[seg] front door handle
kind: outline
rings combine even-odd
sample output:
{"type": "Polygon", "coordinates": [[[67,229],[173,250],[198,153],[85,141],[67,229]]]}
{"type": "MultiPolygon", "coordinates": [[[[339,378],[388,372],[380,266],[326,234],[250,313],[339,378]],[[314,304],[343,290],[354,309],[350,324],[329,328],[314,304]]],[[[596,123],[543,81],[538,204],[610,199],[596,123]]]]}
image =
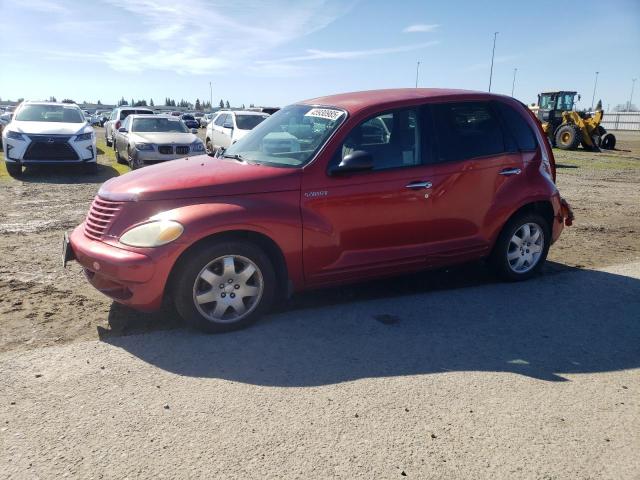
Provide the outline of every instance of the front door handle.
{"type": "Polygon", "coordinates": [[[501,170],[499,173],[500,175],[507,176],[517,175],[521,173],[521,169],[519,168],[508,168],[501,170]]]}
{"type": "Polygon", "coordinates": [[[432,187],[432,183],[427,181],[423,182],[412,182],[406,185],[405,188],[414,189],[428,189],[432,187]]]}

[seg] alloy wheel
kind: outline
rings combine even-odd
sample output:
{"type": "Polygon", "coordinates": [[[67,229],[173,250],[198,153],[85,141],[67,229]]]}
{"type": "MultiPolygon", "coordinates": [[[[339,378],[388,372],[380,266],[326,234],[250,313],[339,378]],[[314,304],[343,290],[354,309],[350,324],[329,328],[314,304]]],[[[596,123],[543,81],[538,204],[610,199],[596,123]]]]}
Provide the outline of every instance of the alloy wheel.
{"type": "Polygon", "coordinates": [[[545,244],[544,231],[537,223],[525,223],[515,231],[509,243],[507,251],[507,259],[509,266],[515,273],[522,274],[526,273],[535,267],[541,258],[545,244]]]}
{"type": "Polygon", "coordinates": [[[193,298],[194,304],[201,315],[209,321],[215,323],[233,323],[241,320],[250,314],[259,304],[264,291],[264,282],[262,274],[257,265],[248,258],[236,255],[225,255],[214,260],[205,266],[197,276],[193,288],[193,298]]]}

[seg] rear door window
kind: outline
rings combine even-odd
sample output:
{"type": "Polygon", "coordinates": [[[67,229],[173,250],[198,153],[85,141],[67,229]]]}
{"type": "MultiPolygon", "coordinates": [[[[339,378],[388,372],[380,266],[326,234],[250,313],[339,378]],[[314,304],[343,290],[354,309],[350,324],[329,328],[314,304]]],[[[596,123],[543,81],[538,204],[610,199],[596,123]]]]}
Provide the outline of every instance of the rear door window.
{"type": "Polygon", "coordinates": [[[219,114],[216,118],[214,124],[218,126],[222,126],[226,117],[226,115],[224,114],[219,114]]]}
{"type": "Polygon", "coordinates": [[[132,110],[121,110],[120,115],[120,120],[124,120],[127,116],[132,114],[136,111],[132,110]]]}
{"type": "Polygon", "coordinates": [[[523,115],[507,104],[500,102],[493,102],[496,108],[500,114],[506,127],[506,128],[515,140],[518,148],[521,151],[534,151],[537,147],[537,142],[534,133],[523,115]]]}
{"type": "Polygon", "coordinates": [[[504,136],[498,119],[488,102],[462,102],[458,103],[435,104],[430,107],[433,114],[433,133],[436,149],[434,160],[438,163],[456,161],[486,156],[499,155],[506,151],[504,136]]]}

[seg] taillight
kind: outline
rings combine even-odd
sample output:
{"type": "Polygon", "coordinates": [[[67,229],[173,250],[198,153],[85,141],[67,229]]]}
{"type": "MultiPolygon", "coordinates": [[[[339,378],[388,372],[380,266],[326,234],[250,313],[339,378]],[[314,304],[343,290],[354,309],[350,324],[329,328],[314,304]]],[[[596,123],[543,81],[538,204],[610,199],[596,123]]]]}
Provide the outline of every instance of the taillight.
{"type": "Polygon", "coordinates": [[[115,124],[115,129],[117,130],[119,129],[121,125],[121,121],[119,119],[115,124]]]}

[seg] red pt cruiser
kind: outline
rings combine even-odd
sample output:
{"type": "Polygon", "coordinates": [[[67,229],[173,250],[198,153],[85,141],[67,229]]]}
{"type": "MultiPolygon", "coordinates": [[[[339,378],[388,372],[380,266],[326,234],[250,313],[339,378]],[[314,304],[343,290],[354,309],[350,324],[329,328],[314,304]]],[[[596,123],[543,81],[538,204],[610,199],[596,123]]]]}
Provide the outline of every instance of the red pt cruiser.
{"type": "Polygon", "coordinates": [[[116,301],[141,310],[157,310],[165,298],[172,300],[181,316],[191,325],[213,333],[244,327],[265,312],[275,299],[302,290],[454,264],[486,257],[505,280],[524,280],[534,275],[544,262],[549,248],[573,217],[556,186],[554,157],[537,122],[524,105],[509,97],[476,92],[428,89],[399,89],[342,94],[309,100],[281,109],[217,157],[196,156],[149,167],[110,180],[101,187],[84,222],[64,240],[64,260],[76,259],[84,268],[90,284],[116,301]]]}

